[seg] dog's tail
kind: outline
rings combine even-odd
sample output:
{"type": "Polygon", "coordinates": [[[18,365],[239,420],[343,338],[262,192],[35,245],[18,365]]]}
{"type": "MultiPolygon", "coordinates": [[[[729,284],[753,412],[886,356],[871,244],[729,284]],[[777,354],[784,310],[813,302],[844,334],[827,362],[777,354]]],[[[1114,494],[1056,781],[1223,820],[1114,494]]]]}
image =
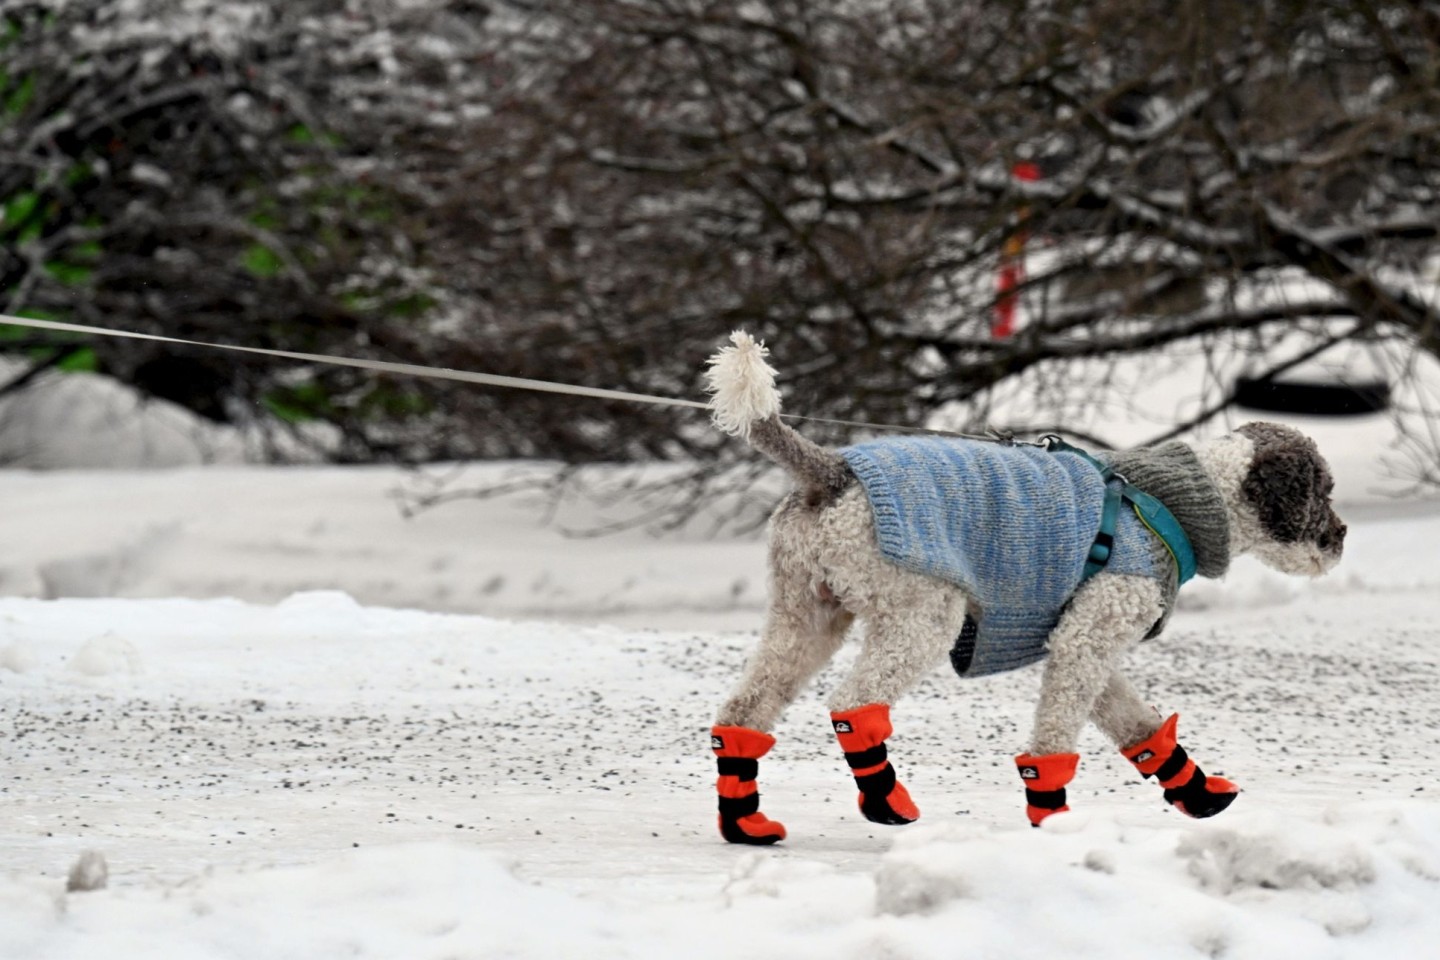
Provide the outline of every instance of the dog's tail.
{"type": "Polygon", "coordinates": [[[731,334],[731,346],[723,347],[710,358],[706,375],[713,421],[725,433],[742,438],[788,471],[805,492],[808,504],[819,505],[830,501],[851,482],[853,476],[843,457],[807,439],[782,421],[780,415],[780,395],[775,385],[775,371],[765,360],[768,350],[742,330],[731,334]]]}

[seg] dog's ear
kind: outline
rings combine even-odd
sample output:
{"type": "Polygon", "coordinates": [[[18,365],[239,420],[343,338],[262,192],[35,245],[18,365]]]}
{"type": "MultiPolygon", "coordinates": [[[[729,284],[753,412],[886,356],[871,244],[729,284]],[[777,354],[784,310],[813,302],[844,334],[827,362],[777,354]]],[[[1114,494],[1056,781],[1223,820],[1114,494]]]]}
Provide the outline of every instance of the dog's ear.
{"type": "Polygon", "coordinates": [[[1266,532],[1279,543],[1295,543],[1303,540],[1318,541],[1325,537],[1331,518],[1329,499],[1333,489],[1333,477],[1313,441],[1300,432],[1278,424],[1257,422],[1244,425],[1236,431],[1252,440],[1254,451],[1250,467],[1240,489],[1255,509],[1266,532]]]}

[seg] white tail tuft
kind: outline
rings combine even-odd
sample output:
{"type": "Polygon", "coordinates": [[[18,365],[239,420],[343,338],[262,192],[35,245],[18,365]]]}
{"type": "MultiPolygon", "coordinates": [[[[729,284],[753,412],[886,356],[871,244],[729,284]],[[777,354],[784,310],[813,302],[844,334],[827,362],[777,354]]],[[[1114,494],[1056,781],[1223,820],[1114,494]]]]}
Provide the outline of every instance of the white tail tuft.
{"type": "Polygon", "coordinates": [[[730,337],[733,346],[723,347],[709,359],[706,376],[713,421],[719,429],[730,435],[744,438],[748,437],[751,424],[779,413],[781,396],[775,386],[775,370],[764,361],[769,351],[746,332],[736,330],[730,337]]]}

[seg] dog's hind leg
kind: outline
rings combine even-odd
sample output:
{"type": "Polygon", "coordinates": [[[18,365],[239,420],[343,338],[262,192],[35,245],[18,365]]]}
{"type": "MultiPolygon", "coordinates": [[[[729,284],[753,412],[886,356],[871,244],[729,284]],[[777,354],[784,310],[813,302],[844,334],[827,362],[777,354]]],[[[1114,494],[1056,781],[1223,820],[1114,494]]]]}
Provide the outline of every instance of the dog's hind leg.
{"type": "Polygon", "coordinates": [[[1034,827],[1052,814],[1068,810],[1065,787],[1077,772],[1079,735],[1111,677],[1122,653],[1144,636],[1164,612],[1160,586],[1147,578],[1101,574],[1081,585],[1047,641],[1048,653],[1029,751],[1015,758],[1026,789],[1027,816],[1034,827]]]}
{"type": "Polygon", "coordinates": [[[831,597],[824,599],[811,587],[778,579],[772,585],[772,600],[760,641],[749,657],[740,680],[717,714],[717,724],[748,727],[768,732],[773,729],[784,709],[795,699],[800,689],[833,655],[843,641],[854,618],[831,597]]]}
{"type": "Polygon", "coordinates": [[[858,800],[861,813],[871,821],[888,825],[913,822],[921,814],[904,786],[898,783],[885,742],[891,734],[890,705],[938,663],[943,660],[965,622],[966,602],[964,594],[954,587],[929,585],[898,603],[886,603],[883,610],[865,612],[868,633],[850,675],[833,694],[830,701],[832,724],[860,792],[858,800]]]}
{"type": "Polygon", "coordinates": [[[768,844],[785,838],[784,826],[759,812],[758,762],[776,742],[770,733],[785,707],[794,699],[801,687],[833,654],[843,640],[853,618],[831,597],[822,597],[799,579],[776,578],[772,586],[772,603],[759,646],[751,654],[739,684],[719,712],[712,733],[712,747],[717,757],[720,833],[731,843],[768,844]]]}
{"type": "Polygon", "coordinates": [[[1115,671],[1094,707],[1093,718],[1096,724],[1116,745],[1146,779],[1154,776],[1164,789],[1164,798],[1186,815],[1198,818],[1214,816],[1228,807],[1238,794],[1240,788],[1225,778],[1206,775],[1176,741],[1177,713],[1162,722],[1159,713],[1147,704],[1125,677],[1115,671]]]}

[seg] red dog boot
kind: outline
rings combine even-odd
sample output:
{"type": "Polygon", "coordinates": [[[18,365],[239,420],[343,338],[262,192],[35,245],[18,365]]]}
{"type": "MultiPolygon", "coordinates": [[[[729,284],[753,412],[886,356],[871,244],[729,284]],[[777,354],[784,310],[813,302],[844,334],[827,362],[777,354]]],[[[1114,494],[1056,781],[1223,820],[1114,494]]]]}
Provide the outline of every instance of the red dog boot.
{"type": "Polygon", "coordinates": [[[883,824],[895,825],[913,822],[921,815],[905,788],[897,782],[895,770],[888,760],[884,741],[894,732],[889,717],[889,704],[876,703],[843,712],[831,714],[832,723],[848,764],[861,792],[858,799],[861,812],[870,821],[883,824]]]}
{"type": "Polygon", "coordinates": [[[1039,827],[1042,821],[1052,814],[1069,811],[1066,799],[1066,786],[1076,774],[1080,757],[1077,753],[1040,755],[1022,754],[1015,758],[1020,775],[1025,784],[1027,804],[1027,816],[1033,827],[1039,827]]]}
{"type": "Polygon", "coordinates": [[[773,736],[750,728],[731,726],[714,726],[712,730],[712,747],[718,759],[719,831],[727,842],[760,845],[772,844],[785,838],[786,832],[783,825],[766,817],[759,812],[759,796],[757,783],[758,759],[764,756],[776,742],[773,736]]]}
{"type": "Polygon", "coordinates": [[[1145,778],[1155,776],[1164,789],[1164,798],[1186,815],[1197,818],[1208,818],[1221,812],[1233,802],[1239,791],[1237,786],[1224,778],[1206,775],[1175,740],[1179,714],[1173,714],[1163,723],[1158,731],[1145,740],[1121,750],[1145,778]]]}

